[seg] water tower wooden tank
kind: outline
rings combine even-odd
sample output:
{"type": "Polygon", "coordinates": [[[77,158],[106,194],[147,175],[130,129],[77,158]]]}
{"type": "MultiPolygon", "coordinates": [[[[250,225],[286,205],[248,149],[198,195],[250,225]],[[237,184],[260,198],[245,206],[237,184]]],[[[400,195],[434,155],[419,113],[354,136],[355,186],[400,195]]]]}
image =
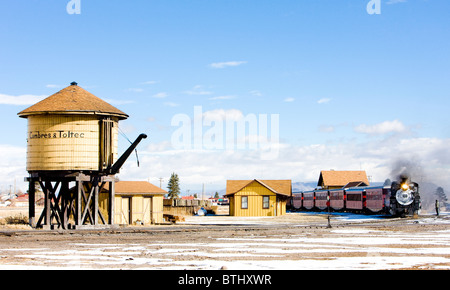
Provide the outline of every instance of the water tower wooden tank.
{"type": "Polygon", "coordinates": [[[83,89],[74,82],[69,86],[17,114],[21,117],[28,119],[27,145],[27,170],[30,175],[27,179],[29,183],[29,209],[30,224],[37,227],[46,226],[53,228],[64,228],[73,227],[69,223],[69,219],[73,220],[74,228],[88,224],[93,225],[99,225],[99,217],[104,225],[112,224],[114,205],[114,183],[115,175],[133,150],[145,135],[141,134],[138,138],[119,160],[118,155],[118,122],[129,117],[125,113],[83,89]],[[36,182],[40,185],[45,195],[45,208],[37,223],[34,222],[34,199],[36,182]],[[99,193],[108,182],[109,194],[106,201],[108,210],[103,215],[99,208],[99,193]]]}

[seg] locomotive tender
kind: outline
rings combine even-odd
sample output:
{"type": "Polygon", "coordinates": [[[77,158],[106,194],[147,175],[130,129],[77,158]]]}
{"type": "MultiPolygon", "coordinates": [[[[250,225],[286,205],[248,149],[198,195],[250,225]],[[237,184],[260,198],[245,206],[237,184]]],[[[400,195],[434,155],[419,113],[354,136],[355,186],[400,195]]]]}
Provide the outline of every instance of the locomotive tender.
{"type": "Polygon", "coordinates": [[[412,216],[418,214],[421,204],[418,184],[414,182],[410,182],[408,178],[403,177],[400,182],[393,182],[391,186],[369,186],[345,187],[338,189],[318,189],[310,191],[298,192],[293,192],[291,202],[291,206],[292,210],[324,210],[329,209],[335,211],[344,211],[371,214],[386,214],[394,216],[412,216]]]}

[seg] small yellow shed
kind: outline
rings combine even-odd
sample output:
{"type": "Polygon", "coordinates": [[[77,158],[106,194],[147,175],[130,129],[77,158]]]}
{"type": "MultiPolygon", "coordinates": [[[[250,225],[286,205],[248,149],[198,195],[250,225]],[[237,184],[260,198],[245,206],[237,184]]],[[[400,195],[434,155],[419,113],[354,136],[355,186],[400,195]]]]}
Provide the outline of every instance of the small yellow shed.
{"type": "Polygon", "coordinates": [[[226,195],[229,199],[230,203],[230,216],[280,216],[286,214],[286,203],[291,194],[291,180],[228,180],[227,183],[226,195]]]}
{"type": "Polygon", "coordinates": [[[115,211],[114,224],[125,225],[146,225],[159,223],[163,223],[163,197],[168,192],[146,181],[119,181],[115,183],[115,192],[114,209],[115,211]]]}

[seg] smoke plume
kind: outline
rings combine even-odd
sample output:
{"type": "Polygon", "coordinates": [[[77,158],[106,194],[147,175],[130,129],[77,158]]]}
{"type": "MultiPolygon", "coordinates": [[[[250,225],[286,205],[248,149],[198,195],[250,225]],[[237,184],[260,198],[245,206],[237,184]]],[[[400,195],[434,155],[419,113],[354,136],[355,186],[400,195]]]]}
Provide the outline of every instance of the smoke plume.
{"type": "Polygon", "coordinates": [[[419,161],[411,158],[406,159],[399,159],[393,162],[391,171],[390,176],[392,180],[398,181],[404,178],[407,178],[411,181],[420,182],[426,179],[426,175],[424,171],[423,167],[419,161]]]}

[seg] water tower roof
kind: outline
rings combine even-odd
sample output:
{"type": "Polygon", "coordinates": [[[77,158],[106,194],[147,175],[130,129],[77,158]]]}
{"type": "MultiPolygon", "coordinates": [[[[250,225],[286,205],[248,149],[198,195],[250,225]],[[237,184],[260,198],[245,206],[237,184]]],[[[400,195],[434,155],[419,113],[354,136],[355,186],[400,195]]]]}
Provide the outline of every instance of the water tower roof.
{"type": "Polygon", "coordinates": [[[77,85],[74,81],[71,85],[28,108],[18,113],[19,116],[25,118],[31,115],[37,115],[53,113],[56,114],[90,114],[109,115],[119,117],[119,119],[127,119],[129,116],[120,110],[83,89],[77,85]]]}

